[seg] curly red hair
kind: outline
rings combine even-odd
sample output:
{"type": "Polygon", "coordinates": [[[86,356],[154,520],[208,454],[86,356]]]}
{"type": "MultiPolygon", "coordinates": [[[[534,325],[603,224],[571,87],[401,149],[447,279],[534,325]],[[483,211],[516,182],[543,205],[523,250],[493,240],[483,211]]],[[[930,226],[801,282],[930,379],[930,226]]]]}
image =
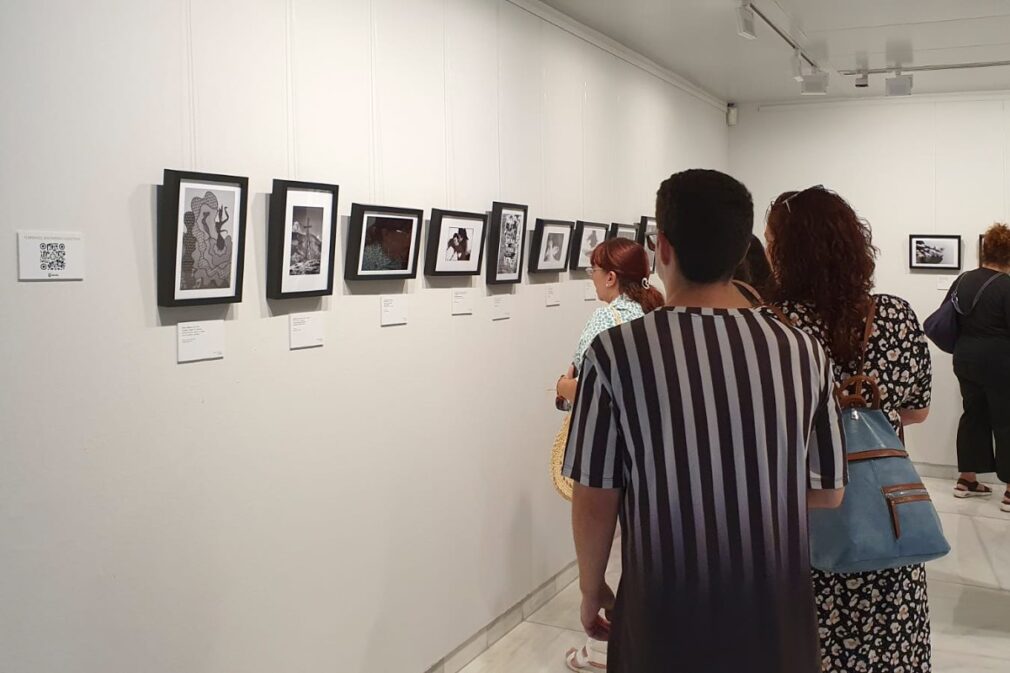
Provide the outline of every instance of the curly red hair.
{"type": "Polygon", "coordinates": [[[1010,227],[1002,223],[995,223],[985,233],[982,245],[981,258],[982,263],[1003,268],[1010,267],[1010,227]]]}
{"type": "Polygon", "coordinates": [[[775,301],[794,301],[808,304],[823,321],[832,357],[838,362],[848,364],[858,357],[870,304],[877,251],[873,245],[870,227],[842,197],[820,186],[801,191],[783,193],[773,203],[768,214],[768,253],[776,282],[771,294],[775,301]]]}

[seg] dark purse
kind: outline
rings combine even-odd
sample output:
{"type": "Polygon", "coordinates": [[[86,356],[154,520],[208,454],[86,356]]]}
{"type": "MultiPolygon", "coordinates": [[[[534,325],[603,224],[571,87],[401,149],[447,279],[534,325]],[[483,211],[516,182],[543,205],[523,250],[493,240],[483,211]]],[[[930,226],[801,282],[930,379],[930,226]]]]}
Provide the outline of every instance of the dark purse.
{"type": "Polygon", "coordinates": [[[954,354],[960,330],[959,323],[959,316],[966,317],[974,310],[984,292],[990,284],[1003,274],[997,273],[988,279],[976,295],[968,312],[961,311],[957,290],[964,276],[959,276],[948,295],[939,308],[926,319],[923,325],[926,336],[942,351],[949,354],[954,354]]]}

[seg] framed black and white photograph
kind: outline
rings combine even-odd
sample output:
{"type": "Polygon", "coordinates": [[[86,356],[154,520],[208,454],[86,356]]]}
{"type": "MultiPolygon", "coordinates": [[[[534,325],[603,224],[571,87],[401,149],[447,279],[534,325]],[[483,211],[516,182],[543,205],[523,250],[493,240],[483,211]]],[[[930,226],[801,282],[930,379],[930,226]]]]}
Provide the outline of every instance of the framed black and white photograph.
{"type": "Polygon", "coordinates": [[[591,257],[594,249],[608,238],[610,226],[606,224],[578,221],[575,226],[574,233],[572,237],[569,266],[571,270],[580,270],[589,268],[591,264],[591,257]]]}
{"type": "Polygon", "coordinates": [[[278,299],[331,295],[333,290],[337,213],[339,186],[330,184],[290,181],[275,179],[270,200],[267,265],[267,298],[278,299]]]}
{"type": "Polygon", "coordinates": [[[489,223],[487,237],[488,258],[486,280],[488,284],[521,283],[527,221],[528,207],[524,205],[494,202],[489,223]]]}
{"type": "Polygon", "coordinates": [[[158,232],[158,304],[167,307],[241,302],[242,294],[248,178],[242,177],[165,169],[159,203],[158,232]]]}
{"type": "Polygon", "coordinates": [[[536,273],[558,272],[567,270],[574,223],[568,221],[537,219],[531,243],[529,272],[536,273]]]}
{"type": "Polygon", "coordinates": [[[426,254],[425,274],[431,276],[462,276],[479,274],[483,258],[484,242],[487,218],[485,214],[433,209],[429,227],[426,254]]]}
{"type": "Polygon", "coordinates": [[[961,269],[961,237],[957,235],[911,235],[909,239],[909,260],[911,269],[956,271],[961,269]]]}
{"type": "Polygon", "coordinates": [[[658,234],[658,225],[655,217],[642,216],[639,225],[639,243],[645,247],[648,256],[651,271],[655,273],[655,251],[651,249],[648,244],[649,237],[654,236],[658,234]]]}
{"type": "Polygon", "coordinates": [[[345,280],[362,280],[381,279],[385,280],[408,279],[416,277],[419,254],[423,211],[419,209],[363,205],[354,203],[352,207],[349,227],[345,271],[345,280]]]}
{"type": "Polygon", "coordinates": [[[982,259],[983,248],[985,236],[985,233],[979,235],[977,251],[977,255],[980,266],[981,265],[982,259]]]}
{"type": "Polygon", "coordinates": [[[612,223],[608,238],[624,238],[638,242],[639,237],[639,225],[634,224],[612,223]]]}

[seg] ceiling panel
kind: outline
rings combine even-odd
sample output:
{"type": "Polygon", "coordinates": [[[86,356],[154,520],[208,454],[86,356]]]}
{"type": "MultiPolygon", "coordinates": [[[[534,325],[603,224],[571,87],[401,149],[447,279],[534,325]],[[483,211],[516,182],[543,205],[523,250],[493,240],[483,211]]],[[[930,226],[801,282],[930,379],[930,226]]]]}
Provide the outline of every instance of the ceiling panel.
{"type": "MultiPolygon", "coordinates": [[[[946,64],[980,61],[1010,61],[1010,0],[754,0],[754,5],[797,40],[830,75],[829,97],[841,98],[883,95],[883,76],[871,76],[871,87],[856,89],[852,78],[839,75],[838,70],[946,64]]],[[[545,0],[547,4],[623,44],[725,100],[737,103],[800,100],[798,86],[792,79],[791,48],[759,20],[757,40],[747,40],[736,35],[737,0],[545,0]]],[[[1010,68],[998,68],[915,74],[915,93],[937,93],[1010,89],[1010,68]]]]}

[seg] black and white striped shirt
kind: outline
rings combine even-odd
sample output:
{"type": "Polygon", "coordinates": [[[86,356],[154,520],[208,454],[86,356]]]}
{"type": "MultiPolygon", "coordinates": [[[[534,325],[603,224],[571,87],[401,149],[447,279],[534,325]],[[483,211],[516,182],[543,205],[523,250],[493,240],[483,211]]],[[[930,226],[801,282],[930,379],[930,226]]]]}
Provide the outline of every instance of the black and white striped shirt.
{"type": "Polygon", "coordinates": [[[624,490],[621,511],[623,572],[611,641],[608,670],[619,673],[654,673],[679,670],[815,673],[820,667],[809,563],[806,490],[842,488],[847,478],[842,432],[829,359],[817,341],[760,310],[667,308],[602,333],[586,352],[563,471],[584,486],[624,490]]]}

